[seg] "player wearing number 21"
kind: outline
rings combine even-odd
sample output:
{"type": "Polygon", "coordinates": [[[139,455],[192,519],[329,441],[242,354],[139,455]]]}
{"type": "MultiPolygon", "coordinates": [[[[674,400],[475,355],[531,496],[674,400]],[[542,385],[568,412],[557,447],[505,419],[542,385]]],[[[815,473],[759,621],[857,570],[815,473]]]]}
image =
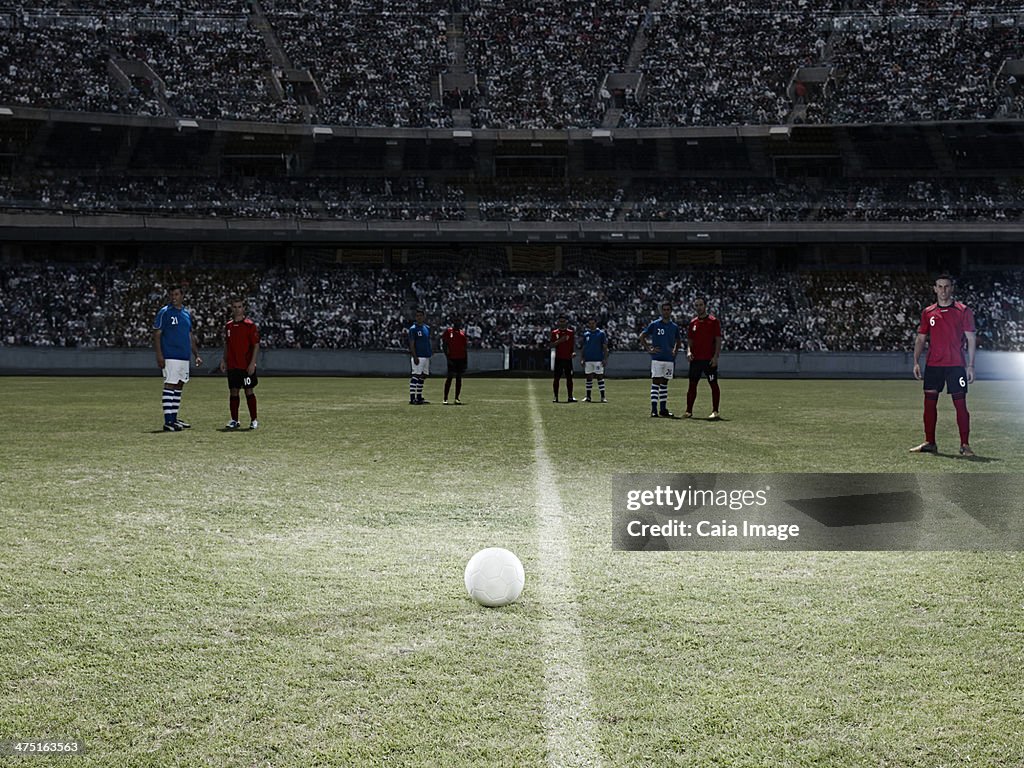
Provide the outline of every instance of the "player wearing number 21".
{"type": "Polygon", "coordinates": [[[202,362],[192,324],[192,316],[189,310],[183,306],[183,289],[176,285],[168,288],[169,302],[159,310],[153,324],[153,340],[157,365],[163,376],[162,404],[164,417],[163,432],[179,432],[191,426],[179,418],[179,413],[183,387],[190,379],[190,362],[193,356],[198,367],[202,362]]]}
{"type": "Polygon", "coordinates": [[[936,430],[938,398],[944,387],[949,391],[955,408],[960,440],[960,454],[968,458],[975,455],[969,443],[970,418],[966,403],[968,385],[975,381],[976,328],[972,311],[962,303],[953,300],[954,280],[947,274],[942,274],[936,280],[933,287],[938,300],[923,311],[915,340],[913,373],[916,379],[924,381],[924,420],[925,442],[911,449],[914,453],[937,453],[936,430]],[[923,376],[919,361],[927,341],[929,346],[923,376]],[[966,366],[964,356],[965,340],[966,344],[966,366]]]}
{"type": "Polygon", "coordinates": [[[257,429],[259,425],[257,418],[257,401],[253,390],[259,382],[255,372],[260,345],[260,338],[258,328],[255,322],[246,316],[246,306],[240,298],[232,298],[229,304],[232,319],[225,325],[225,350],[220,365],[221,373],[226,371],[229,390],[230,419],[225,428],[235,430],[241,426],[238,420],[240,401],[240,390],[244,389],[250,418],[250,429],[257,429]]]}

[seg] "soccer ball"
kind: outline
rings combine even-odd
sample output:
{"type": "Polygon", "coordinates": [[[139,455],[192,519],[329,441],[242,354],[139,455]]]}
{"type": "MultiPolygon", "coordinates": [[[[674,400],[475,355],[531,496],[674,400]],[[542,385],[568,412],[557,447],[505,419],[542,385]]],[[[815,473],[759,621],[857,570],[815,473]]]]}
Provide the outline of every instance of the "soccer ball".
{"type": "Polygon", "coordinates": [[[522,563],[515,554],[503,548],[494,547],[481,550],[472,557],[466,566],[464,578],[466,589],[470,596],[483,606],[494,607],[509,605],[518,599],[523,589],[525,577],[522,563]]]}

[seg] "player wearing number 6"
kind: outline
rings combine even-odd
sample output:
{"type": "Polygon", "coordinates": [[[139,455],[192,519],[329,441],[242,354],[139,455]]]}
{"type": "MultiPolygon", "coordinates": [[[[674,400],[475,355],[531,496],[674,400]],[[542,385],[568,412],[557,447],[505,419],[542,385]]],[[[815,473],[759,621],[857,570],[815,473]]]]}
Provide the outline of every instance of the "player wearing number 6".
{"type": "Polygon", "coordinates": [[[229,400],[231,417],[225,428],[235,430],[241,426],[238,420],[240,401],[240,390],[244,389],[250,418],[250,429],[257,429],[259,425],[257,418],[257,402],[254,390],[258,383],[258,379],[255,373],[260,345],[260,338],[258,328],[254,321],[246,316],[245,304],[240,298],[232,298],[229,303],[232,319],[226,324],[224,356],[220,363],[221,373],[226,371],[230,396],[229,400]]]}
{"type": "Polygon", "coordinates": [[[976,328],[972,311],[962,303],[953,300],[954,280],[947,274],[942,274],[934,282],[934,290],[938,300],[923,311],[914,346],[913,371],[915,378],[924,382],[924,420],[925,442],[911,449],[914,453],[937,453],[936,433],[937,407],[940,392],[946,387],[951,396],[955,409],[960,438],[960,454],[968,458],[975,455],[969,443],[970,419],[966,404],[967,385],[975,381],[976,328]],[[923,377],[919,361],[928,340],[928,350],[923,377]],[[966,339],[966,367],[964,357],[964,343],[966,339]]]}

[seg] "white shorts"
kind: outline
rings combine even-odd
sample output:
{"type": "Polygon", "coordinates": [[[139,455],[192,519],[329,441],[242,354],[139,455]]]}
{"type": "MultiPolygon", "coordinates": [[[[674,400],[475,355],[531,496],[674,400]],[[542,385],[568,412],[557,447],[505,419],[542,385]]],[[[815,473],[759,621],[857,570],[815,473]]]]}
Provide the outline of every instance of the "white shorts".
{"type": "MultiPolygon", "coordinates": [[[[429,376],[430,370],[430,357],[418,357],[419,363],[411,363],[411,371],[413,375],[418,375],[429,376]]],[[[413,361],[411,357],[409,361],[413,361]]]]}
{"type": "Polygon", "coordinates": [[[604,363],[601,361],[586,361],[584,364],[584,372],[589,375],[591,374],[604,375],[604,363]]]}
{"type": "Polygon", "coordinates": [[[165,366],[163,370],[164,382],[170,384],[187,383],[189,380],[190,361],[186,360],[170,359],[165,359],[165,366]]]}
{"type": "Polygon", "coordinates": [[[670,361],[665,361],[651,360],[651,378],[659,378],[672,379],[674,371],[674,362],[670,361]]]}

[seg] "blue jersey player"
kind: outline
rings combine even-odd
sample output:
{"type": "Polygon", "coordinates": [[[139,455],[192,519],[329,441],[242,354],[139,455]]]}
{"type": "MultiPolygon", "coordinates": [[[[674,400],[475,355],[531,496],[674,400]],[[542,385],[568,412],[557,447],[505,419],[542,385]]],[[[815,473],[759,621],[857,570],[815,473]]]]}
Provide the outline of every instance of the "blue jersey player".
{"type": "Polygon", "coordinates": [[[582,360],[586,377],[586,394],[584,402],[592,402],[593,378],[597,378],[600,395],[600,402],[606,403],[605,370],[607,363],[609,349],[606,332],[597,327],[597,319],[592,317],[588,321],[588,327],[583,331],[581,339],[582,360]]]}
{"type": "Polygon", "coordinates": [[[168,289],[169,303],[159,310],[153,324],[153,338],[157,364],[164,377],[162,400],[164,419],[163,431],[180,431],[191,426],[178,418],[183,387],[189,380],[190,361],[194,355],[197,366],[201,366],[202,362],[193,330],[191,314],[182,304],[184,291],[178,285],[168,289]]]}
{"type": "Polygon", "coordinates": [[[683,337],[679,326],[671,321],[671,304],[665,301],[661,306],[661,318],[650,323],[639,335],[640,342],[651,356],[651,373],[652,381],[650,395],[652,417],[660,417],[675,418],[668,409],[667,402],[668,381],[673,378],[675,358],[682,344],[683,337]]]}
{"type": "Polygon", "coordinates": [[[410,405],[422,405],[430,403],[423,396],[424,379],[429,376],[430,360],[432,352],[430,337],[430,328],[424,322],[425,317],[422,309],[416,309],[415,314],[415,322],[408,328],[408,347],[410,355],[412,369],[409,387],[410,405]]]}

